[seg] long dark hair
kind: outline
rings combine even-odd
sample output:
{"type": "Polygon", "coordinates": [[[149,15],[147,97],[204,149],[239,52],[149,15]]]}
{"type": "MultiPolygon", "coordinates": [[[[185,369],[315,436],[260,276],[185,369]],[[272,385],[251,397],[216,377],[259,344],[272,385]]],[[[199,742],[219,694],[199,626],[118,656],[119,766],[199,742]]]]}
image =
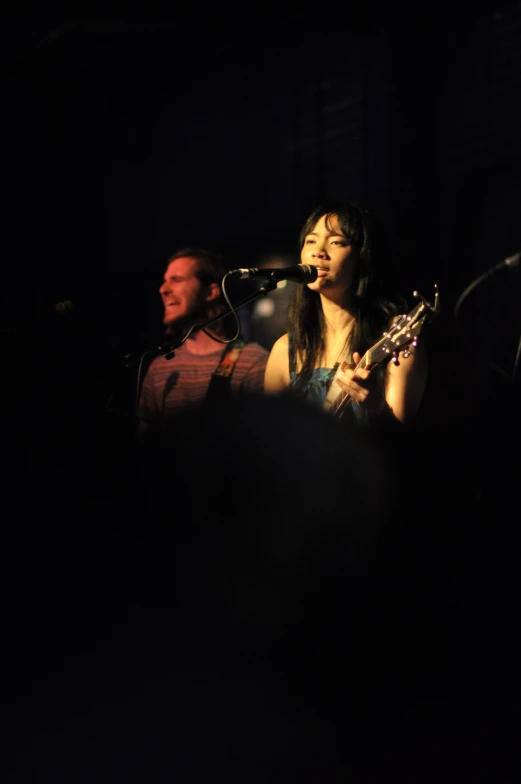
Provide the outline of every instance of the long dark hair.
{"type": "MultiPolygon", "coordinates": [[[[335,200],[324,202],[314,208],[302,226],[300,233],[300,251],[307,235],[312,231],[320,218],[325,216],[327,225],[332,216],[336,216],[342,232],[357,252],[358,264],[353,284],[354,326],[348,338],[350,347],[362,355],[378,340],[391,321],[393,316],[407,308],[405,297],[393,292],[383,266],[390,257],[383,227],[375,214],[368,209],[353,203],[335,200]]],[[[297,386],[303,386],[325,353],[326,328],[319,294],[302,285],[295,287],[288,309],[288,331],[291,336],[300,368],[297,386]]]]}

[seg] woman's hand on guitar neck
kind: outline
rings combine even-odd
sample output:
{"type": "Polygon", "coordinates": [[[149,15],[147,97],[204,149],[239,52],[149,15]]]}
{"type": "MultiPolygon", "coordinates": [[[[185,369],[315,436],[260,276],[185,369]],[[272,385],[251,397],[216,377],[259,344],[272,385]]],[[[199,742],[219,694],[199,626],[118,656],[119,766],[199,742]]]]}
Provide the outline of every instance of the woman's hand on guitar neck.
{"type": "Polygon", "coordinates": [[[337,377],[336,382],[349,397],[353,401],[357,402],[369,411],[380,410],[384,402],[380,391],[378,388],[375,377],[371,375],[371,367],[361,367],[362,358],[358,352],[353,352],[353,356],[354,364],[343,363],[340,369],[342,371],[337,377]]]}

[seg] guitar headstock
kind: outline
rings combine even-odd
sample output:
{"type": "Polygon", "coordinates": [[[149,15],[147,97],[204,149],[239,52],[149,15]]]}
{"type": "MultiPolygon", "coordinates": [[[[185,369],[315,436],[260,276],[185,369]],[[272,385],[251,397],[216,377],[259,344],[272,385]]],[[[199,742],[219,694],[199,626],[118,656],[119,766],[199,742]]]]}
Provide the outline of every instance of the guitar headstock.
{"type": "Polygon", "coordinates": [[[420,301],[408,314],[403,314],[398,317],[391,327],[375,345],[367,351],[364,358],[366,366],[372,366],[384,360],[391,359],[396,362],[400,351],[404,350],[404,357],[410,355],[410,346],[416,346],[418,337],[425,323],[435,317],[440,311],[438,285],[434,284],[435,292],[434,302],[432,305],[416,290],[413,295],[420,301]]]}

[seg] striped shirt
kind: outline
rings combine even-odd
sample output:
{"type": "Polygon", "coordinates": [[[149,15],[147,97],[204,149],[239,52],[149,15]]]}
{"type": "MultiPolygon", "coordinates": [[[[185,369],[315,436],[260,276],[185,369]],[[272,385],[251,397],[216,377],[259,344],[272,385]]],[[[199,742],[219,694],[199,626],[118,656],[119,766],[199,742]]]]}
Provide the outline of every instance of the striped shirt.
{"type": "MultiPolygon", "coordinates": [[[[191,354],[185,343],[175,349],[174,357],[170,360],[162,356],[155,358],[150,365],[145,375],[141,389],[138,410],[138,418],[149,425],[156,431],[162,430],[174,417],[194,409],[202,404],[206,398],[212,375],[219,365],[224,349],[223,344],[216,344],[216,350],[204,355],[191,354]]],[[[264,385],[264,374],[269,352],[257,343],[251,342],[244,346],[232,372],[230,383],[230,392],[236,395],[244,393],[263,393],[264,385]]]]}

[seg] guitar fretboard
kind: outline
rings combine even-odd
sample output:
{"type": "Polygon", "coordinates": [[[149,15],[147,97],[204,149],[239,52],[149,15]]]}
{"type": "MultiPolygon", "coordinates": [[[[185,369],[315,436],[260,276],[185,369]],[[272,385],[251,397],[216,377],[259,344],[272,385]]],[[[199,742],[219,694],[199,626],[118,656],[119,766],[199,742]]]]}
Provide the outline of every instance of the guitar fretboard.
{"type": "MultiPolygon", "coordinates": [[[[435,296],[433,305],[427,302],[417,291],[413,293],[420,301],[409,313],[400,315],[380,340],[365,353],[355,369],[373,368],[376,364],[391,359],[397,360],[400,351],[403,350],[404,359],[409,355],[411,345],[415,346],[417,337],[425,323],[434,317],[439,311],[439,295],[437,283],[435,286],[435,296]]],[[[339,415],[352,397],[339,385],[338,380],[348,365],[346,352],[339,362],[328,390],[323,406],[325,410],[335,415],[339,415]]]]}

